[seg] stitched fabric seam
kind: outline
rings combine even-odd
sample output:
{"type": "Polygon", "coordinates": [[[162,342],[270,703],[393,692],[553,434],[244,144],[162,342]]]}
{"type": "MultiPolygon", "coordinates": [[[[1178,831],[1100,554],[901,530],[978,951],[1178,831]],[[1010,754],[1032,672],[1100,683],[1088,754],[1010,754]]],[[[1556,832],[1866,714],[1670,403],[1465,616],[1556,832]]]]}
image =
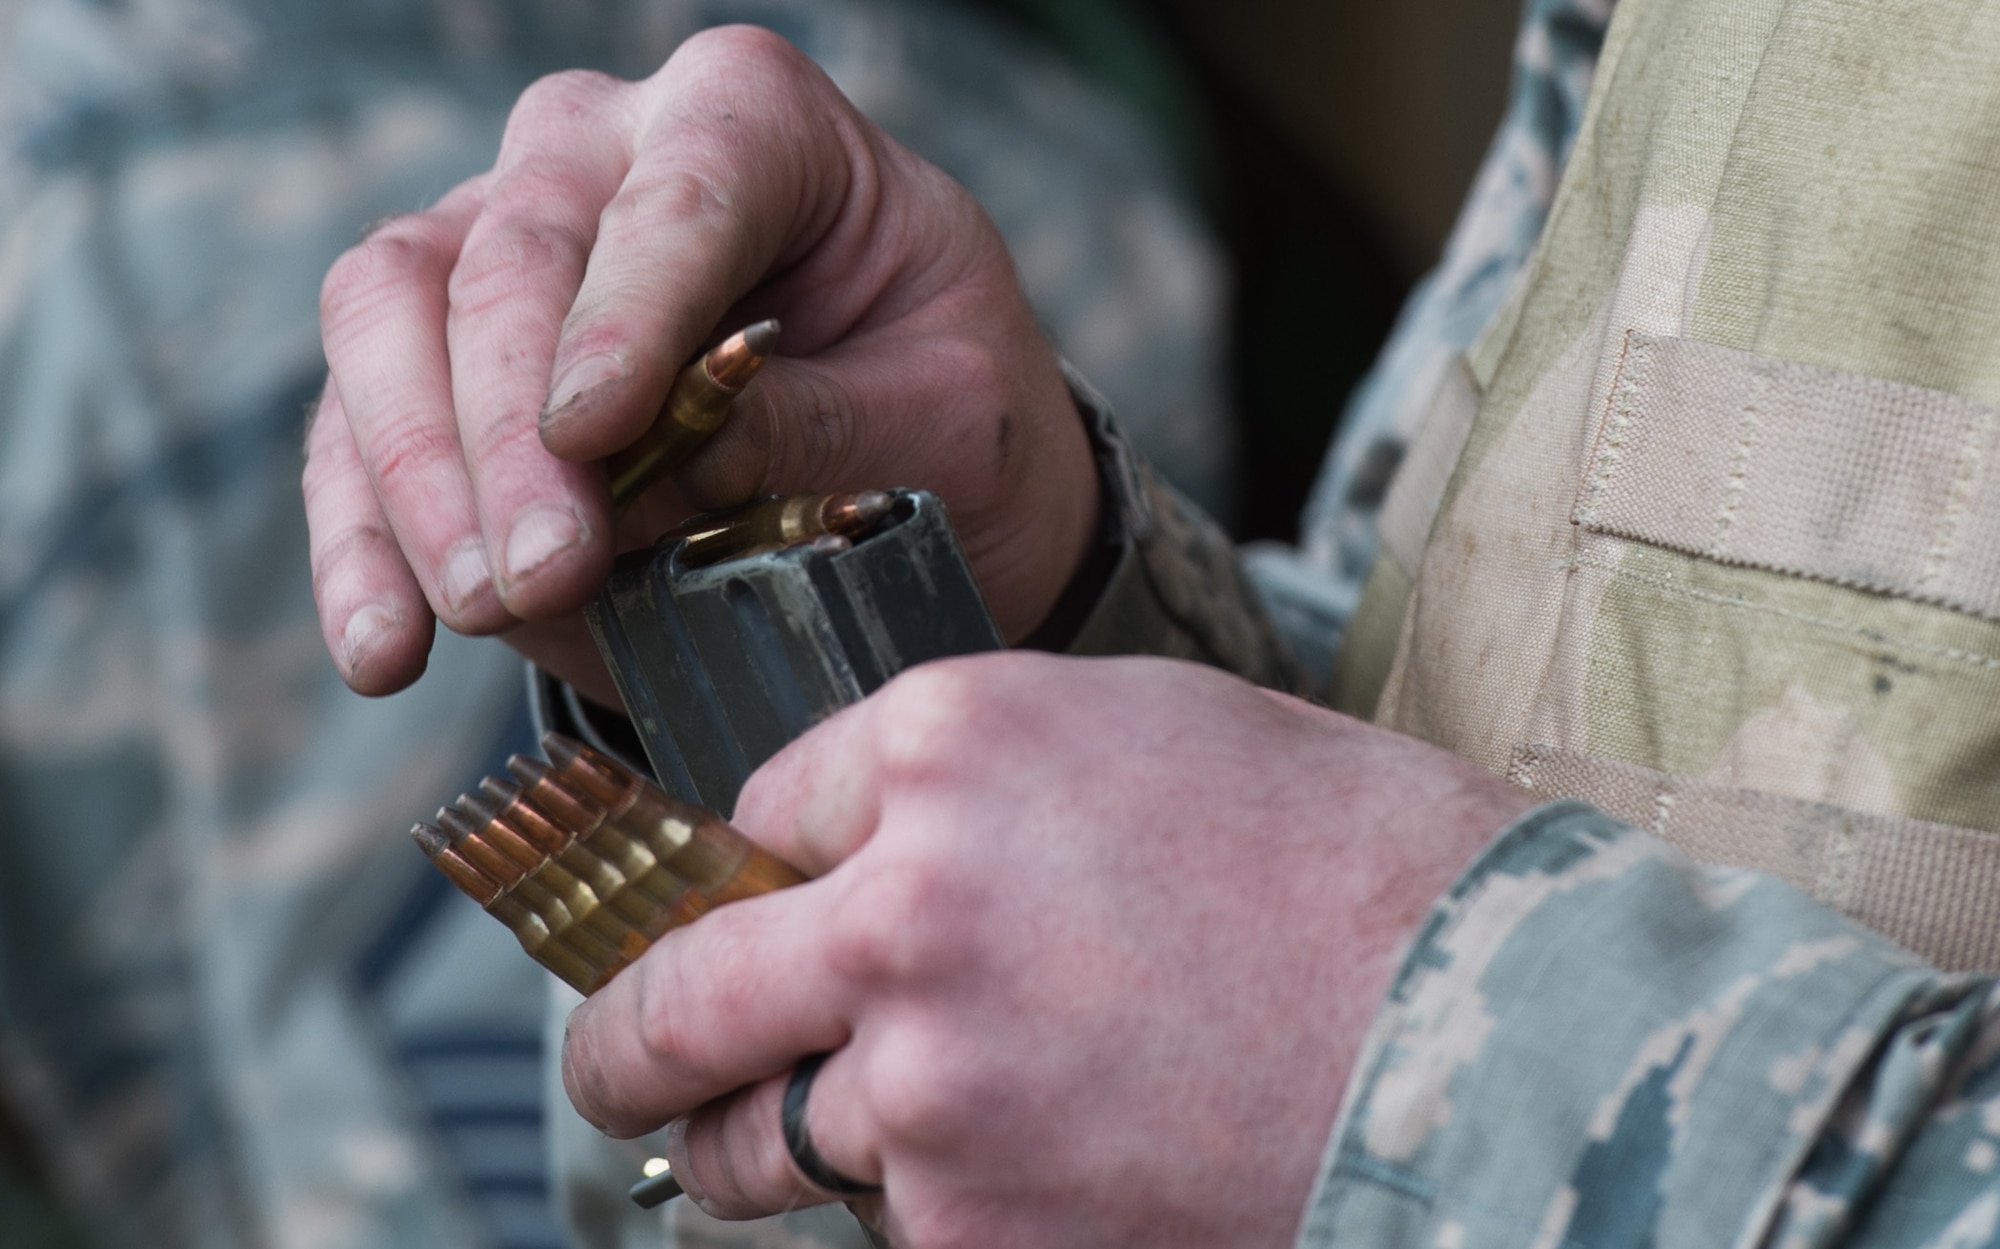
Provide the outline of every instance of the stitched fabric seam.
{"type": "Polygon", "coordinates": [[[1849,575],[1805,567],[1802,563],[1769,558],[1751,558],[1739,553],[1710,554],[1693,550],[1693,544],[1660,534],[1659,529],[1625,523],[1604,523],[1594,519],[1577,523],[1588,531],[1654,547],[1709,559],[1726,566],[1759,570],[1799,580],[1807,580],[1871,593],[1928,606],[1940,607],[1989,622],[2000,623],[2000,596],[1985,592],[1994,602],[1984,602],[1980,594],[1940,590],[1926,591],[1907,581],[1849,575]]]}
{"type": "Polygon", "coordinates": [[[1748,480],[1756,438],[1762,417],[1761,406],[1770,381],[1770,369],[1760,368],[1753,372],[1753,383],[1740,411],[1737,440],[1713,538],[1707,552],[1709,558],[1721,558],[1738,512],[1748,488],[1748,480]]]}
{"type": "Polygon", "coordinates": [[[1592,455],[1583,494],[1575,511],[1576,523],[1590,525],[1609,490],[1611,479],[1621,461],[1624,438],[1634,419],[1634,407],[1650,355],[1650,346],[1628,331],[1624,344],[1623,353],[1592,455]]]}
{"type": "Polygon", "coordinates": [[[1834,909],[1849,913],[1854,902],[1855,866],[1861,850],[1861,841],[1865,835],[1854,819],[1846,816],[1835,816],[1830,834],[1823,840],[1823,857],[1814,894],[1816,898],[1834,909]]]}
{"type": "Polygon", "coordinates": [[[1879,644],[1895,646],[1940,659],[1989,670],[2000,670],[2000,658],[1896,636],[1838,620],[1753,601],[1741,596],[1726,595],[1682,585],[1667,578],[1626,569],[1600,559],[1576,558],[1574,566],[1593,568],[1667,592],[1723,606],[1739,607],[1862,638],[1879,644]]]}
{"type": "Polygon", "coordinates": [[[1967,425],[1952,484],[1934,532],[1923,570],[1916,583],[1918,587],[1929,587],[1945,578],[1964,517],[1969,511],[1994,423],[1995,409],[1981,406],[1967,425]]]}

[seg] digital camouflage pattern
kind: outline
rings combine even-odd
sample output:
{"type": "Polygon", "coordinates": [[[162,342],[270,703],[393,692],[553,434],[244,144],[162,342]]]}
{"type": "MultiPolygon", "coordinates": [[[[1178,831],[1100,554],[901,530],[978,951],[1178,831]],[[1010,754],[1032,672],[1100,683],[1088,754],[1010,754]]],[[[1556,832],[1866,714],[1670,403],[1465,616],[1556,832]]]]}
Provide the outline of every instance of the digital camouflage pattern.
{"type": "MultiPolygon", "coordinates": [[[[371,703],[343,689],[318,639],[297,490],[301,412],[322,381],[315,298],[326,267],[372,220],[422,205],[490,163],[510,103],[537,74],[580,64],[644,75],[699,25],[753,18],[801,43],[877,118],[970,185],[1011,240],[1037,311],[1066,351],[1133,412],[1138,443],[1210,504],[1228,473],[1218,381],[1221,267],[1140,129],[1059,67],[941,5],[789,0],[715,2],[417,0],[0,0],[0,788],[7,869],[0,878],[0,1160],[17,1133],[30,1139],[91,1244],[322,1249],[563,1245],[545,1164],[543,1079],[545,977],[486,916],[459,900],[404,842],[404,828],[528,744],[519,665],[501,645],[445,637],[413,692],[371,703]]],[[[819,1227],[683,1231],[689,1245],[838,1243],[837,1219],[819,1227]]],[[[32,1229],[15,1179],[0,1176],[0,1242],[62,1233],[32,1229]]],[[[603,1183],[622,1188],[637,1172],[619,1158],[603,1183]]]]}
{"type": "Polygon", "coordinates": [[[1472,1246],[1802,1249],[1832,1245],[1969,1249],[2000,1243],[2000,989],[1991,975],[1947,975],[1763,873],[1697,864],[1653,838],[1573,801],[1531,811],[1504,834],[1434,911],[1398,976],[1353,1082],[1298,1244],[1449,1249],[1472,1246]]]}

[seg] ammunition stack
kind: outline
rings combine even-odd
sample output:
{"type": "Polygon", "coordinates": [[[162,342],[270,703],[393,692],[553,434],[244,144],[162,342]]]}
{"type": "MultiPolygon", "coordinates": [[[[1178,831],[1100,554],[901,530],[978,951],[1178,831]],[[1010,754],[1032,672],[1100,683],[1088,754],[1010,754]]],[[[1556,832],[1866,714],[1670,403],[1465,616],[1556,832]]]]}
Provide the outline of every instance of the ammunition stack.
{"type": "Polygon", "coordinates": [[[662,935],[723,903],[800,882],[801,874],[761,849],[714,813],[676,800],[610,756],[551,732],[541,741],[549,763],[517,755],[507,762],[513,780],[491,778],[438,813],[436,825],[416,824],[411,836],[450,881],[513,931],[527,953],[585,995],[594,992],[662,935]]]}

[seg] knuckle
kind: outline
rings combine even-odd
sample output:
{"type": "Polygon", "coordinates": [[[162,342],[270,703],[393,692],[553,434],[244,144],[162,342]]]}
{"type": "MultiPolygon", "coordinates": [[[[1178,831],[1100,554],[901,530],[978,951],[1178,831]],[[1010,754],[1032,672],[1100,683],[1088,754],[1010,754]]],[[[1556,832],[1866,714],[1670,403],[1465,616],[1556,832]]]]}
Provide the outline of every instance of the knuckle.
{"type": "Polygon", "coordinates": [[[331,328],[353,320],[370,320],[389,295],[425,277],[439,266],[434,242],[416,218],[400,218],[376,230],[364,241],[342,254],[329,269],[321,287],[320,308],[323,323],[331,328]]]}
{"type": "Polygon", "coordinates": [[[637,1039],[648,1060],[661,1066],[699,1072],[689,1055],[689,1046],[692,1036],[683,1023],[683,979],[672,968],[643,963],[647,973],[640,979],[638,1001],[636,1005],[637,1039]]]}
{"type": "Polygon", "coordinates": [[[592,117],[626,84],[610,75],[587,69],[567,69],[546,75],[534,81],[523,91],[510,112],[503,145],[520,141],[527,134],[540,132],[549,127],[572,124],[592,117]]]}
{"type": "Polygon", "coordinates": [[[809,63],[802,52],[781,36],[763,27],[742,24],[713,27],[697,33],[683,42],[674,59],[729,67],[735,73],[746,68],[760,66],[779,71],[791,71],[809,63]]]}
{"type": "Polygon", "coordinates": [[[907,1146],[936,1148],[963,1134],[969,1107],[981,1100],[982,1081],[972,1051],[955,1032],[924,1023],[909,1022],[886,1037],[872,1055],[867,1073],[872,1117],[883,1136],[907,1146]]]}
{"type": "Polygon", "coordinates": [[[963,755],[966,745],[978,745],[995,695],[974,665],[940,660],[901,673],[876,695],[880,709],[877,742],[883,766],[893,774],[924,777],[948,766],[963,755]]]}
{"type": "MultiPolygon", "coordinates": [[[[941,372],[950,379],[951,392],[965,397],[967,406],[960,410],[965,435],[963,456],[969,460],[987,456],[986,476],[995,481],[1009,478],[1010,461],[1020,460],[1023,440],[1017,437],[1014,384],[1020,370],[1012,368],[997,345],[970,339],[958,339],[939,346],[941,372]]],[[[1017,466],[1025,470],[1030,466],[1023,462],[1017,466]]]]}
{"type": "Polygon", "coordinates": [[[964,393],[982,396],[1003,395],[1008,392],[1019,370],[1010,368],[999,347],[990,342],[969,338],[957,338],[940,345],[944,364],[950,375],[955,388],[964,393]]]}
{"type": "Polygon", "coordinates": [[[553,276],[565,280],[581,272],[589,241],[562,225],[529,215],[520,203],[537,192],[510,182],[507,188],[496,188],[496,214],[491,224],[483,224],[478,237],[469,241],[446,286],[451,317],[477,316],[522,299],[524,294],[543,288],[553,276]]]}
{"type": "Polygon", "coordinates": [[[683,228],[691,224],[716,223],[727,230],[743,226],[744,216],[736,199],[717,175],[717,171],[688,160],[655,171],[642,182],[624,186],[606,202],[595,223],[599,236],[611,241],[629,244],[651,236],[666,228],[683,228]]]}
{"type": "Polygon", "coordinates": [[[399,557],[399,550],[392,535],[383,526],[365,523],[350,526],[314,543],[310,559],[314,584],[328,588],[338,580],[349,576],[357,561],[364,563],[389,557],[399,557]]]}
{"type": "Polygon", "coordinates": [[[694,1086],[709,1086],[720,1082],[729,1057],[710,1050],[700,1020],[738,1016],[752,1008],[762,979],[749,957],[750,942],[714,940],[700,945],[698,961],[702,969],[698,984],[689,975],[687,958],[642,960],[635,1013],[638,1039],[648,1061],[660,1070],[671,1070],[694,1086]]]}
{"type": "Polygon", "coordinates": [[[390,420],[372,434],[364,454],[370,475],[383,497],[434,498],[441,475],[462,473],[462,455],[455,429],[438,424],[414,413],[390,420]]]}
{"type": "Polygon", "coordinates": [[[844,940],[832,949],[830,960],[836,974],[858,985],[908,985],[928,982],[964,965],[975,946],[979,899],[961,885],[948,865],[938,860],[906,856],[889,863],[880,863],[854,883],[844,905],[844,940]]]}
{"type": "Polygon", "coordinates": [[[534,411],[523,409],[507,419],[480,422],[461,432],[463,458],[478,482],[506,487],[525,486],[538,479],[538,467],[551,458],[541,442],[534,411]]]}

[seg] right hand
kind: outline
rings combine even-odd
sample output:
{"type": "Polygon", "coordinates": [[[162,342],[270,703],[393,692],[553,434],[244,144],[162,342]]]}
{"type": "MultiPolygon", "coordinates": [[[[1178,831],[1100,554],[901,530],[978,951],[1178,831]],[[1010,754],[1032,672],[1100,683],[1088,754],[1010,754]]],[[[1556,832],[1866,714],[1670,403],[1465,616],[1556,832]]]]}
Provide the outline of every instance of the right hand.
{"type": "Polygon", "coordinates": [[[1085,551],[1099,508],[1097,481],[1080,421],[997,233],[965,191],[872,126],[800,52],[763,30],[725,27],[689,39],[653,77],[635,84],[575,71],[534,84],[513,110],[494,169],[453,189],[431,209],[387,222],[337,262],[324,283],[321,313],[330,378],[308,436],[304,488],[322,633],[347,683],[364,693],[392,693],[423,671],[435,619],[464,634],[498,634],[600,698],[612,694],[578,613],[601,587],[614,552],[642,545],[683,514],[773,493],[893,486],[927,487],[944,498],[1001,632],[1017,641],[1044,618],[1085,551]],[[784,341],[719,434],[614,531],[601,459],[634,441],[651,423],[677,370],[719,334],[769,315],[784,320],[784,341]]]}
{"type": "Polygon", "coordinates": [[[1363,1036],[1419,924],[1478,849],[1537,799],[1438,749],[1193,664],[1147,658],[1083,659],[1013,651],[925,663],[812,729],[764,764],[744,788],[732,821],[815,880],[723,906],[668,934],[573,1012],[564,1053],[564,1082],[582,1116],[618,1137],[643,1133],[686,1115],[664,1150],[692,1198],[717,1217],[754,1217],[833,1197],[799,1173],[782,1140],[780,1107],[794,1063],[832,1050],[806,1105],[810,1136],[827,1164],[886,1193],[866,1201],[898,1246],[1291,1246],[1363,1036]]]}

